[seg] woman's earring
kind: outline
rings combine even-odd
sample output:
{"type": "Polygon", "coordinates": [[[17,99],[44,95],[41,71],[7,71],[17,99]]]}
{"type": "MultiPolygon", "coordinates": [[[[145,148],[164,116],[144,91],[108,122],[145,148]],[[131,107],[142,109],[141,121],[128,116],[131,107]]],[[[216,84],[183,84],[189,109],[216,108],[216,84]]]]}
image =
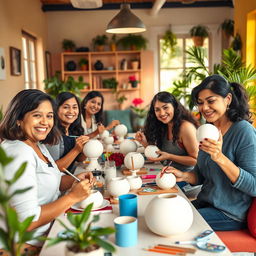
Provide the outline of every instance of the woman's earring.
{"type": "Polygon", "coordinates": [[[229,110],[229,106],[228,104],[226,110],[228,111],[229,110]]]}

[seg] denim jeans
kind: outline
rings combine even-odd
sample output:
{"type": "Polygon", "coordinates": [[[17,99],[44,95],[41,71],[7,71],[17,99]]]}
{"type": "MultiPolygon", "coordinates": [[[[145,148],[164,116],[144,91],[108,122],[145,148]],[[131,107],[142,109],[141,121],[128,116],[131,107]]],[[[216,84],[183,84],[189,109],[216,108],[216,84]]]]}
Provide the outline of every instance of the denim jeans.
{"type": "Polygon", "coordinates": [[[246,222],[243,222],[237,221],[227,216],[221,211],[215,208],[208,204],[203,204],[199,202],[195,200],[191,202],[205,220],[211,227],[213,230],[218,231],[224,231],[239,230],[247,228],[247,226],[246,222]]]}

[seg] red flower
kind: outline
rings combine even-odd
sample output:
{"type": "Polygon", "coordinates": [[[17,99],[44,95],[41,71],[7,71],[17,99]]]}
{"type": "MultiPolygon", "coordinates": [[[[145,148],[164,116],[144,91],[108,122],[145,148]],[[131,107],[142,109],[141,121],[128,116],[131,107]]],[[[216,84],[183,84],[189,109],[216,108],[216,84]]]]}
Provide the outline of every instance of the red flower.
{"type": "Polygon", "coordinates": [[[137,81],[136,77],[134,76],[136,75],[131,75],[133,76],[129,76],[129,80],[130,82],[135,81],[137,81]]]}
{"type": "Polygon", "coordinates": [[[110,155],[109,160],[111,161],[115,161],[115,163],[116,167],[120,167],[124,162],[124,155],[121,153],[114,153],[110,155]]]}
{"type": "Polygon", "coordinates": [[[144,102],[141,98],[134,98],[132,102],[132,104],[136,107],[144,102]]]}

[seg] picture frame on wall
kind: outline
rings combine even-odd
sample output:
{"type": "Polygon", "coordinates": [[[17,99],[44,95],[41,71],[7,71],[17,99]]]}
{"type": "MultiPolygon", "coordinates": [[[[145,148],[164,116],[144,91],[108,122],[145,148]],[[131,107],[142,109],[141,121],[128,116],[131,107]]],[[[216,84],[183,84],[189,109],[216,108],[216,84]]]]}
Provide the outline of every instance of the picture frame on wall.
{"type": "Polygon", "coordinates": [[[11,75],[16,76],[20,76],[21,74],[21,50],[17,48],[13,47],[10,47],[10,59],[11,71],[11,75]]]}
{"type": "Polygon", "coordinates": [[[0,80],[5,80],[6,78],[6,66],[5,53],[4,48],[0,48],[0,80]]]}

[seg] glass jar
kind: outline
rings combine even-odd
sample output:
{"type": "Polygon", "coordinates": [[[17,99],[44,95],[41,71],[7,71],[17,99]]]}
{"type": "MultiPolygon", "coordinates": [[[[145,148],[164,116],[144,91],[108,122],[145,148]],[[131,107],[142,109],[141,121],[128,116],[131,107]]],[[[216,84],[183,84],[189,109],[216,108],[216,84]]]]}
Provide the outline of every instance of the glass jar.
{"type": "Polygon", "coordinates": [[[108,183],[111,178],[115,178],[116,176],[116,170],[115,161],[105,161],[105,165],[103,170],[104,172],[105,178],[105,182],[108,183]]]}
{"type": "Polygon", "coordinates": [[[104,194],[104,188],[105,184],[104,173],[102,171],[94,169],[96,170],[92,171],[92,173],[94,177],[96,180],[95,184],[93,189],[96,190],[97,190],[102,193],[103,196],[104,194]]]}

